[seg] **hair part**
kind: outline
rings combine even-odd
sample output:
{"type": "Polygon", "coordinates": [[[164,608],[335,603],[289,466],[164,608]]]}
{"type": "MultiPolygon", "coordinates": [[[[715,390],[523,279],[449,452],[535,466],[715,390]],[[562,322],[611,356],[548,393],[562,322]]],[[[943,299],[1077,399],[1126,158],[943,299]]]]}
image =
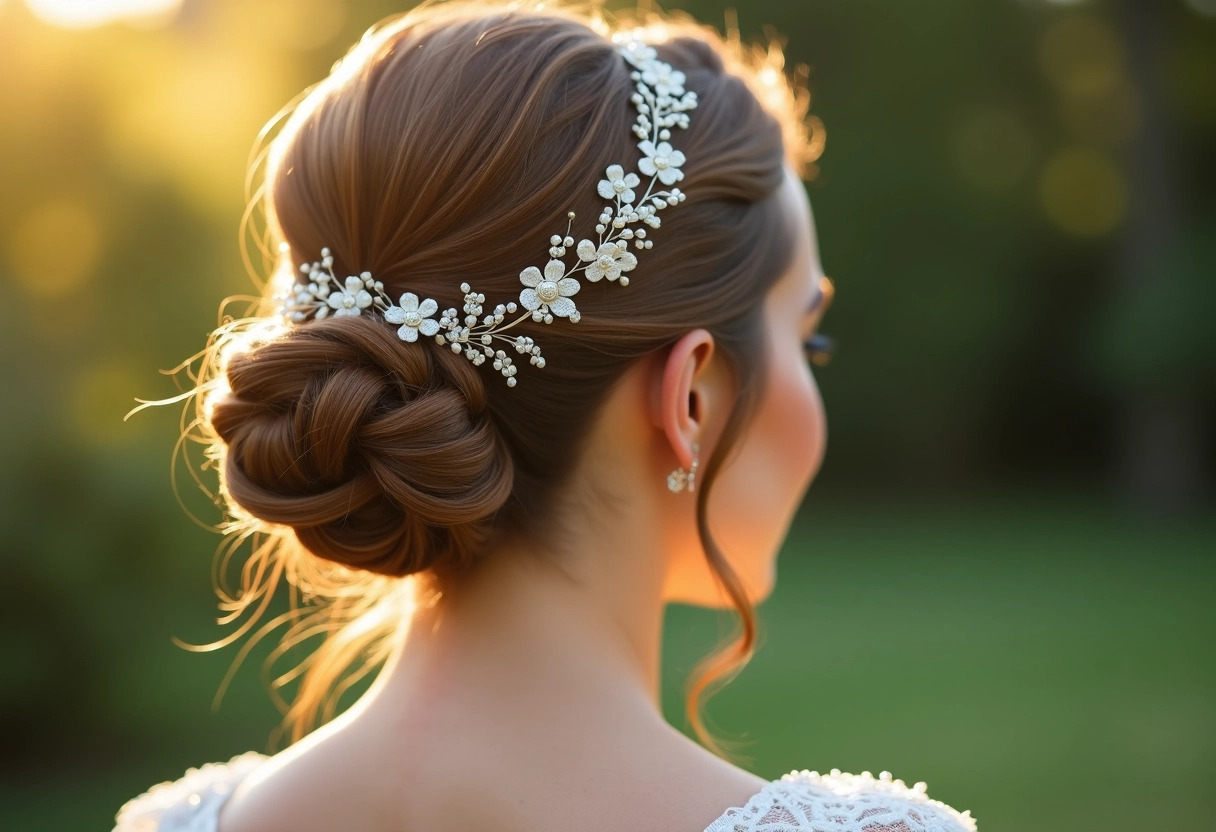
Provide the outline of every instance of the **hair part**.
{"type": "Polygon", "coordinates": [[[785,73],[781,45],[751,46],[677,13],[617,13],[611,22],[580,4],[546,3],[541,11],[479,0],[427,3],[373,25],[323,81],[305,90],[261,131],[259,145],[287,114],[286,123],[267,147],[256,146],[249,183],[265,160],[264,181],[250,200],[242,226],[264,213],[266,226],[258,244],[271,277],[245,318],[223,318],[202,352],[193,390],[157,404],[194,398],[195,415],[180,440],[196,440],[219,472],[218,500],[227,512],[217,590],[229,620],[253,612],[235,632],[204,649],[231,644],[263,615],[281,578],[292,588],[289,612],[268,622],[243,646],[237,662],[269,629],[293,621],[268,661],[318,634],[323,643],[270,687],[294,742],[334,714],[341,693],[385,660],[417,589],[439,594],[476,562],[491,536],[548,534],[537,521],[574,470],[594,415],[626,368],[699,326],[710,330],[740,392],[719,442],[701,467],[695,518],[708,563],[742,623],[737,637],[698,664],[686,691],[686,712],[695,734],[710,751],[727,756],[700,716],[704,698],[743,669],[756,647],[756,611],[708,528],[708,495],[758,405],[764,373],[763,298],[788,265],[794,233],[775,198],[787,165],[806,180],[823,148],[822,124],[807,115],[806,67],[785,73]],[[519,294],[518,272],[535,261],[569,209],[585,224],[601,210],[595,184],[608,164],[636,158],[629,71],[609,35],[636,27],[698,94],[698,105],[680,138],[687,200],[663,216],[659,245],[640,258],[643,288],[581,293],[577,326],[520,325],[544,338],[546,368],[523,367],[517,388],[437,344],[402,344],[383,322],[359,315],[286,326],[273,319],[271,297],[325,245],[333,251],[335,273],[372,272],[392,297],[406,290],[458,307],[453,287],[466,278],[493,303],[519,294]],[[227,562],[247,539],[252,544],[235,597],[224,586],[227,562]],[[301,687],[290,704],[277,691],[298,675],[301,687]]]}

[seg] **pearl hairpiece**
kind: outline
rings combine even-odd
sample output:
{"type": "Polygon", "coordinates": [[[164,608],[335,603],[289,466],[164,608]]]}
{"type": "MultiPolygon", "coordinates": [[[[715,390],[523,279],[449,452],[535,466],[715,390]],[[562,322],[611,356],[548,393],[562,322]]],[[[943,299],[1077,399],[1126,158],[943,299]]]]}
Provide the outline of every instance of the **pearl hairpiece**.
{"type": "Polygon", "coordinates": [[[515,301],[498,305],[480,320],[486,298],[463,281],[463,318],[454,307],[445,310],[437,320],[432,317],[440,309],[436,300],[405,291],[395,304],[384,291],[384,284],[366,271],[339,282],[332,269],[333,258],[328,248],[322,248],[320,261],[300,265],[300,271],[308,275],[309,284],[295,283],[292,293],[277,296],[281,313],[289,322],[361,314],[363,310],[379,310],[385,321],[399,326],[398,337],[414,343],[420,334],[433,337],[479,366],[489,358],[513,388],[517,368],[504,349],[493,350],[494,338],[513,344],[517,353],[528,353],[530,363],[543,368],[546,360],[531,337],[500,334],[527,318],[550,325],[557,316],[577,323],[581,316],[572,298],[582,288],[572,273],[583,269],[588,282],[606,279],[628,285],[628,273],[638,261],[627,245],[636,238],[639,250],[652,248],[646,229],[626,227],[639,221],[655,229],[661,226],[657,211],[686,199],[679,187],[650,193],[656,179],[667,187],[682,180],[685,155],[670,145],[670,127],[688,127],[687,111],[697,107],[696,92],[684,90],[685,75],[657,58],[655,49],[641,40],[640,30],[612,35],[618,51],[633,68],[630,75],[637,89],[631,97],[638,114],[632,130],[641,140],[637,145],[643,154],[636,167],[651,179],[644,194],[635,202],[640,177],[617,163],[608,166],[596,189],[600,196],[616,204],[605,206],[595,227],[600,242],[582,238],[575,249],[580,264],[568,270],[564,259],[568,247],[576,245],[569,232],[575,213],[569,210],[566,233],[550,237],[549,259],[543,270],[529,265],[520,274],[519,304],[527,311],[504,326],[505,315],[518,311],[515,301]]]}

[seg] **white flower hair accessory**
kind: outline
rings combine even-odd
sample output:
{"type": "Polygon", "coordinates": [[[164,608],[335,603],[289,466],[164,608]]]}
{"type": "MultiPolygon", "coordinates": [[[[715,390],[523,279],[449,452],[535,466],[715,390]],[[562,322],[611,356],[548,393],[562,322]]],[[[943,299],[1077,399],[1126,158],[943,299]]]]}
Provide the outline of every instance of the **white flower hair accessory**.
{"type": "Polygon", "coordinates": [[[618,164],[609,164],[597,186],[597,194],[614,204],[605,205],[595,226],[600,240],[582,239],[576,244],[569,231],[576,213],[569,211],[566,233],[551,235],[548,261],[542,269],[531,265],[521,271],[519,302],[498,303],[490,313],[484,313],[485,296],[462,281],[463,315],[449,307],[436,319],[439,303],[407,291],[395,302],[384,292],[384,284],[366,271],[340,281],[332,271],[333,258],[328,248],[322,248],[320,261],[300,265],[300,271],[308,275],[308,284],[296,282],[288,294],[278,296],[281,314],[290,322],[379,311],[386,322],[400,326],[396,333],[403,341],[416,342],[421,333],[463,354],[477,367],[489,360],[513,388],[518,367],[504,349],[494,349],[495,338],[513,345],[516,353],[529,355],[529,362],[542,369],[546,364],[540,347],[529,336],[501,334],[528,318],[550,325],[558,317],[577,323],[581,317],[573,298],[583,286],[572,274],[582,270],[589,283],[605,279],[626,287],[638,260],[628,244],[635,240],[637,249],[652,249],[646,228],[629,228],[639,222],[651,228],[660,228],[659,210],[686,200],[678,186],[650,193],[656,181],[670,187],[683,179],[684,154],[670,144],[671,127],[688,127],[688,112],[697,106],[696,92],[684,90],[685,74],[656,58],[656,50],[641,39],[642,30],[612,35],[618,52],[634,69],[629,73],[636,86],[631,99],[638,113],[632,128],[642,154],[637,168],[651,179],[639,200],[636,191],[642,178],[618,164]],[[565,258],[568,248],[574,247],[578,263],[568,270],[565,258]],[[506,317],[523,307],[524,313],[507,323],[506,317]]]}

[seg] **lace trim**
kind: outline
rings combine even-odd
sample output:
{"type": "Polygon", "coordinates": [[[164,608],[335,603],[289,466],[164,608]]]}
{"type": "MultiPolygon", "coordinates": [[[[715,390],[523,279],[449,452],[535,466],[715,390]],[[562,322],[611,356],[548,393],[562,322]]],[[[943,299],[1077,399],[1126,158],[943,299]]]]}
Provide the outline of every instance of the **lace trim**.
{"type": "Polygon", "coordinates": [[[882,771],[877,779],[867,770],[858,775],[834,769],[823,776],[816,771],[794,770],[766,784],[741,807],[731,807],[703,832],[979,832],[969,809],[961,813],[946,804],[927,796],[927,786],[922,780],[909,787],[900,779],[893,779],[890,772],[882,771]]]}
{"type": "Polygon", "coordinates": [[[248,751],[233,757],[228,762],[210,762],[198,767],[189,767],[181,778],[161,782],[123,804],[116,814],[114,832],[214,832],[220,808],[241,780],[269,757],[255,751],[248,751]]]}
{"type": "MultiPolygon", "coordinates": [[[[741,807],[729,808],[703,832],[979,832],[969,809],[962,812],[927,796],[927,786],[922,780],[910,787],[884,770],[877,779],[867,770],[858,775],[835,769],[824,775],[803,769],[792,771],[767,783],[741,807]]],[[[180,779],[159,783],[123,804],[117,814],[113,832],[215,832],[219,811],[238,783],[269,757],[250,750],[225,762],[213,762],[188,769],[180,779]]]]}

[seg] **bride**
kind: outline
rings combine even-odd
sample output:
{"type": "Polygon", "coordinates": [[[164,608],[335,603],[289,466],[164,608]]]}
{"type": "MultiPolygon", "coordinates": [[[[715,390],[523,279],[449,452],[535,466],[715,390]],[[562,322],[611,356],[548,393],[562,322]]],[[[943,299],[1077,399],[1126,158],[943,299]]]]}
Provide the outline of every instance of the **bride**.
{"type": "Polygon", "coordinates": [[[193,400],[228,512],[225,532],[254,544],[238,606],[261,612],[282,576],[314,604],[283,641],[325,632],[287,714],[294,742],[273,757],[254,751],[192,769],[131,799],[117,812],[117,832],[383,832],[619,830],[963,832],[975,821],[893,776],[799,770],[769,781],[731,763],[698,715],[705,692],[746,664],[755,647],[755,605],[773,590],[776,553],[825,452],[826,416],[809,363],[823,360],[828,341],[816,331],[831,299],[802,177],[821,149],[805,99],[772,59],[687,18],[654,13],[606,20],[597,9],[456,1],[426,4],[375,26],[295,106],[266,153],[264,203],[275,268],[255,314],[220,326],[208,342],[193,400]],[[686,704],[698,744],[664,721],[659,701],[661,626],[669,601],[737,611],[742,635],[698,667],[686,704]],[[374,667],[382,668],[366,694],[336,718],[326,697],[374,667]]]}

